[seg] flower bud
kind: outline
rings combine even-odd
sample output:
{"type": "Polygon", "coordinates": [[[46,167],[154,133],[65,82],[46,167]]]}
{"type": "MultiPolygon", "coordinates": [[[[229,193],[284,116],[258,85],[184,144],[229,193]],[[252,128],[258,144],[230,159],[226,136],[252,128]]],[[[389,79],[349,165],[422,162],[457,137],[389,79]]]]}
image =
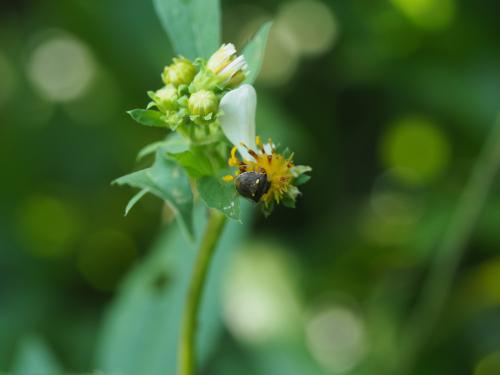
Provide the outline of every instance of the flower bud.
{"type": "Polygon", "coordinates": [[[158,108],[164,112],[177,109],[177,101],[178,97],[177,90],[173,85],[168,85],[156,91],[153,99],[158,108]]]}
{"type": "Polygon", "coordinates": [[[223,68],[229,64],[236,54],[236,49],[232,43],[227,44],[223,44],[209,59],[207,63],[207,68],[215,74],[219,73],[223,68]]]}
{"type": "Polygon", "coordinates": [[[191,61],[183,57],[175,57],[172,64],[164,68],[162,75],[162,80],[166,85],[171,84],[178,86],[183,84],[188,85],[191,83],[196,73],[196,68],[191,61]]]}
{"type": "Polygon", "coordinates": [[[197,118],[205,119],[207,116],[216,114],[218,110],[219,105],[219,101],[216,95],[211,91],[206,90],[202,90],[192,94],[189,99],[188,104],[188,109],[191,116],[195,116],[197,118]]]}
{"type": "Polygon", "coordinates": [[[245,72],[241,71],[238,71],[231,77],[227,81],[227,86],[230,88],[235,88],[241,85],[244,81],[246,77],[246,76],[245,72]]]}
{"type": "Polygon", "coordinates": [[[236,50],[233,44],[229,43],[230,44],[223,44],[209,59],[207,63],[207,68],[218,77],[221,83],[228,86],[235,87],[244,81],[247,68],[247,63],[242,55],[237,56],[236,50]]]}

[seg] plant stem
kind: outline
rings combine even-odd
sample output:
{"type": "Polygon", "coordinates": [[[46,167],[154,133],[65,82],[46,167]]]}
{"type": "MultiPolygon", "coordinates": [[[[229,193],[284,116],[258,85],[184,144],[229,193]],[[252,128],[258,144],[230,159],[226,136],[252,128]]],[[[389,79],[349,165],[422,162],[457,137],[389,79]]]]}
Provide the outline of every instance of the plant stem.
{"type": "Polygon", "coordinates": [[[194,375],[196,370],[196,337],[198,312],[202,296],[208,269],[218,241],[221,235],[226,222],[225,216],[217,210],[210,209],[210,215],[204,235],[198,251],[190,283],[182,322],[180,339],[178,357],[178,375],[194,375]]]}
{"type": "Polygon", "coordinates": [[[472,233],[478,218],[485,203],[496,173],[500,167],[500,117],[493,126],[484,144],[475,164],[470,177],[464,189],[448,227],[439,245],[435,256],[430,267],[430,271],[421,291],[420,297],[409,320],[405,344],[400,361],[401,366],[398,370],[398,374],[405,374],[410,372],[417,360],[423,346],[435,327],[453,284],[453,280],[466,248],[466,244],[472,233]]]}

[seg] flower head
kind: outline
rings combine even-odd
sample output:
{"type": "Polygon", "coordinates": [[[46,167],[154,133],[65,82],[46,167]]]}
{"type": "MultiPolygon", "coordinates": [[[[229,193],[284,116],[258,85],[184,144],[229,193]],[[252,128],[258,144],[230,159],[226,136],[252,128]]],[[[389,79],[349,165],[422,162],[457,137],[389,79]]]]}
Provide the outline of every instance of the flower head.
{"type": "Polygon", "coordinates": [[[248,159],[239,159],[236,155],[237,148],[233,147],[228,163],[232,167],[237,167],[236,176],[246,172],[255,172],[266,176],[268,187],[266,192],[260,197],[259,201],[263,202],[265,205],[269,205],[273,202],[280,203],[291,188],[293,179],[292,169],[294,166],[292,159],[293,155],[285,156],[277,152],[276,148],[271,139],[265,146],[257,135],[255,142],[258,148],[254,150],[243,144],[246,148],[251,157],[248,159]]]}
{"type": "Polygon", "coordinates": [[[236,168],[234,176],[225,176],[224,180],[228,182],[233,181],[238,192],[243,196],[262,204],[263,212],[268,215],[276,204],[282,203],[288,206],[293,206],[297,197],[300,193],[297,186],[307,178],[304,173],[310,171],[310,167],[302,166],[296,166],[293,161],[293,154],[280,153],[270,138],[265,145],[255,133],[256,92],[251,85],[245,84],[236,89],[231,91],[222,98],[220,107],[222,111],[220,122],[221,129],[234,146],[228,161],[229,166],[236,168]]]}

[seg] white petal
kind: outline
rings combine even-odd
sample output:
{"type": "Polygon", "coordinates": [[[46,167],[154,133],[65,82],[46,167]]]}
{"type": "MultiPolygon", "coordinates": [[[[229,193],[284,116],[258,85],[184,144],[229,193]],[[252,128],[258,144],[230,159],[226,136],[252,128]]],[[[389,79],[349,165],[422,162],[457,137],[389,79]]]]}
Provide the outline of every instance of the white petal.
{"type": "Polygon", "coordinates": [[[272,153],[273,147],[274,145],[270,143],[267,143],[263,145],[264,150],[266,154],[271,155],[272,153]]]}
{"type": "Polygon", "coordinates": [[[236,47],[231,43],[223,44],[209,59],[207,63],[207,67],[214,72],[218,73],[221,68],[228,63],[232,55],[236,54],[236,47]]]}
{"type": "Polygon", "coordinates": [[[247,69],[247,64],[245,60],[244,56],[240,55],[235,59],[231,62],[218,73],[222,76],[227,75],[229,79],[230,78],[238,72],[238,71],[247,69]]]}
{"type": "Polygon", "coordinates": [[[247,160],[251,158],[246,149],[240,145],[242,143],[246,144],[249,148],[256,149],[255,142],[256,131],[255,122],[256,100],[257,102],[256,92],[252,85],[244,84],[236,89],[230,91],[221,99],[220,108],[223,113],[220,119],[220,125],[222,130],[231,143],[237,147],[241,156],[247,160]]]}

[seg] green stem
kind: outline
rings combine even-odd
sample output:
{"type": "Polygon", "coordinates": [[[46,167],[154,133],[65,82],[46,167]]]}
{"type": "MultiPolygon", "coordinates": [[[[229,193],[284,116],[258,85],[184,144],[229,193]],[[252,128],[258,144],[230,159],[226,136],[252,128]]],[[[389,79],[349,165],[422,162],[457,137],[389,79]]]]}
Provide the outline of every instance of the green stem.
{"type": "Polygon", "coordinates": [[[180,339],[178,357],[178,375],[194,375],[196,371],[196,337],[198,312],[202,296],[208,269],[218,241],[222,233],[226,220],[225,216],[217,210],[210,209],[210,217],[201,243],[199,248],[190,283],[182,322],[180,339]]]}
{"type": "Polygon", "coordinates": [[[477,220],[485,203],[496,173],[500,167],[500,117],[493,126],[491,131],[486,140],[468,181],[464,189],[448,227],[437,249],[427,278],[421,291],[420,297],[410,317],[405,344],[400,361],[400,366],[397,374],[407,374],[414,366],[423,346],[435,327],[451,289],[456,272],[465,251],[467,242],[473,232],[477,220]]]}

